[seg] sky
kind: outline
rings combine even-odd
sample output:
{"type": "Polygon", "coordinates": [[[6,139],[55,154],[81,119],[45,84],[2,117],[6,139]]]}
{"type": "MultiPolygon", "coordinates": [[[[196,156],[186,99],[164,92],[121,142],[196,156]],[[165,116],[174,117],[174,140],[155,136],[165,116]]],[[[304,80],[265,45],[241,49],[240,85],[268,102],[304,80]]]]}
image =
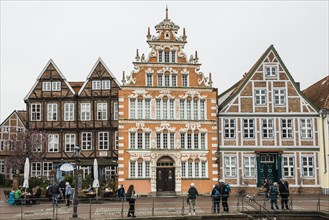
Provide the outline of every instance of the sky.
{"type": "Polygon", "coordinates": [[[147,28],[151,27],[151,34],[156,35],[154,26],[165,18],[165,8],[168,7],[169,18],[180,27],[178,35],[182,35],[183,28],[186,28],[187,42],[185,52],[189,58],[197,50],[202,72],[207,76],[211,71],[213,80],[213,86],[218,88],[220,94],[241,79],[244,73],[248,71],[268,47],[273,44],[295,81],[300,83],[302,90],[329,75],[328,54],[328,0],[320,1],[163,1],[19,1],[1,1],[0,42],[0,123],[8,117],[13,111],[26,109],[24,99],[31,89],[48,61],[52,59],[68,81],[85,81],[92,68],[100,56],[120,83],[124,72],[131,73],[136,52],[148,54],[150,50],[146,42],[147,28]]]}

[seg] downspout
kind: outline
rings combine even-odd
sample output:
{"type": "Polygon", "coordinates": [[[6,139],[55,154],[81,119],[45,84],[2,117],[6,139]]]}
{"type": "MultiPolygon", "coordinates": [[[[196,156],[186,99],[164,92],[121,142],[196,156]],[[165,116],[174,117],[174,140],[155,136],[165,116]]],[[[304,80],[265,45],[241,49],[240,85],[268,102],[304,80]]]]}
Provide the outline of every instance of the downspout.
{"type": "Polygon", "coordinates": [[[325,136],[325,120],[327,116],[327,115],[329,112],[328,113],[325,109],[321,109],[319,113],[320,113],[320,115],[322,123],[322,137],[323,149],[324,169],[324,173],[327,173],[327,164],[326,153],[325,136]]]}

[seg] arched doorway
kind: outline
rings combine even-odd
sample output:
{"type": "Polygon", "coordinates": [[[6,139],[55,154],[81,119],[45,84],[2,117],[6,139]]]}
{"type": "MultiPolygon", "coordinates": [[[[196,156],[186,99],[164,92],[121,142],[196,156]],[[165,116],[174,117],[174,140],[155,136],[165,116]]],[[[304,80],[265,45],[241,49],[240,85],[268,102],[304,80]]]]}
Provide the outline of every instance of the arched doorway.
{"type": "Polygon", "coordinates": [[[165,156],[160,158],[157,162],[156,175],[156,184],[157,192],[170,191],[175,191],[175,164],[173,159],[167,156],[165,156]]]}

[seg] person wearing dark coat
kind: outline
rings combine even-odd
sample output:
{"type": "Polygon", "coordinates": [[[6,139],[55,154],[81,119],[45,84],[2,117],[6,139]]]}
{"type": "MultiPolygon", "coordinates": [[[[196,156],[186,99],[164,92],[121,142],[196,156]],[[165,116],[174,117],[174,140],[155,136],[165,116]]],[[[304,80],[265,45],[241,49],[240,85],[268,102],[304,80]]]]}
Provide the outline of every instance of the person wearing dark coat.
{"type": "Polygon", "coordinates": [[[277,202],[279,192],[278,187],[278,183],[276,182],[274,182],[272,186],[271,185],[269,190],[270,194],[269,196],[270,200],[271,208],[273,210],[275,205],[276,210],[277,209],[279,209],[277,202]]]}
{"type": "Polygon", "coordinates": [[[228,203],[229,191],[225,188],[227,187],[224,181],[223,180],[219,180],[220,196],[221,194],[222,200],[222,204],[224,212],[229,212],[229,208],[228,203]]]}
{"type": "Polygon", "coordinates": [[[219,213],[220,211],[220,189],[218,184],[216,184],[213,188],[211,193],[211,197],[213,202],[213,212],[215,213],[219,213]]]}
{"type": "Polygon", "coordinates": [[[126,199],[129,203],[129,205],[128,216],[126,217],[136,217],[135,214],[135,200],[136,202],[135,197],[136,197],[135,194],[134,185],[130,185],[127,191],[126,195],[126,199]]]}
{"type": "Polygon", "coordinates": [[[288,204],[289,190],[289,186],[288,182],[283,180],[284,179],[280,179],[279,185],[279,189],[281,200],[281,205],[282,211],[285,207],[288,211],[289,209],[288,204]]]}
{"type": "Polygon", "coordinates": [[[197,190],[194,184],[195,183],[191,183],[190,187],[188,191],[188,197],[189,211],[189,215],[193,214],[194,216],[195,214],[195,202],[198,195],[199,195],[197,190]]]}
{"type": "Polygon", "coordinates": [[[124,201],[125,194],[125,190],[122,184],[121,186],[120,184],[120,188],[118,190],[118,196],[120,200],[120,201],[124,201]]]}

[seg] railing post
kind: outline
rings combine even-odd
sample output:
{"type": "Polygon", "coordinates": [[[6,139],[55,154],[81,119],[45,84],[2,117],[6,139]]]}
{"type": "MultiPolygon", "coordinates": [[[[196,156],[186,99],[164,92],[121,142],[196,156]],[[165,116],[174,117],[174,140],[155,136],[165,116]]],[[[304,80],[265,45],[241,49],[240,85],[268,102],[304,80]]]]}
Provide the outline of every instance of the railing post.
{"type": "Polygon", "coordinates": [[[92,207],[91,202],[91,198],[88,200],[90,200],[90,204],[89,215],[89,219],[91,220],[91,207],[92,209],[91,205],[92,207]]]}
{"type": "Polygon", "coordinates": [[[241,196],[241,199],[242,211],[244,211],[244,197],[241,196]]]}
{"type": "Polygon", "coordinates": [[[53,200],[53,219],[55,219],[55,204],[54,206],[55,202],[53,200]]]}
{"type": "Polygon", "coordinates": [[[123,218],[124,206],[124,202],[125,201],[121,200],[121,204],[122,202],[121,207],[121,218],[123,218]]]}
{"type": "Polygon", "coordinates": [[[21,220],[23,219],[23,206],[21,202],[21,220]]]}
{"type": "Polygon", "coordinates": [[[182,201],[183,201],[182,204],[182,216],[184,216],[185,206],[184,208],[185,203],[185,199],[183,196],[182,201]]]}
{"type": "Polygon", "coordinates": [[[291,196],[290,203],[290,209],[293,210],[293,196],[291,196]]]}
{"type": "Polygon", "coordinates": [[[153,201],[152,208],[152,216],[154,216],[154,215],[155,201],[153,196],[153,200],[152,203],[153,201]]]}
{"type": "Polygon", "coordinates": [[[238,195],[237,209],[237,211],[240,211],[240,203],[239,205],[240,201],[240,196],[238,195]]]}
{"type": "Polygon", "coordinates": [[[317,210],[320,211],[320,194],[318,194],[318,201],[317,206],[317,210]]]}

